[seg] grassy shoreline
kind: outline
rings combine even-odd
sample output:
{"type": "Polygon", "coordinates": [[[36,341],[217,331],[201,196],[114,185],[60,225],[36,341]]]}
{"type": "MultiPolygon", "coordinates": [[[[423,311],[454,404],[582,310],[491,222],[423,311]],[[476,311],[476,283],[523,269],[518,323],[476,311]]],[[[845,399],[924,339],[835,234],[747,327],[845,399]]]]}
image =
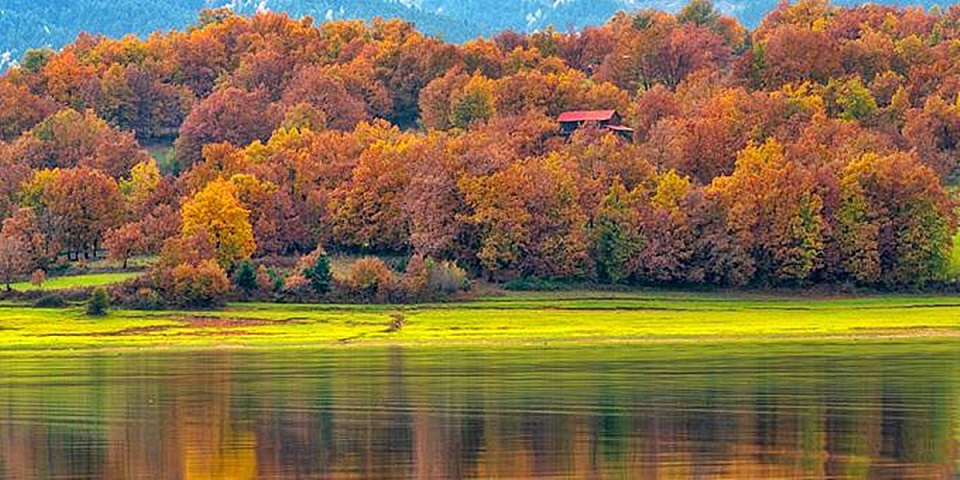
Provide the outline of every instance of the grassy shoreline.
{"type": "Polygon", "coordinates": [[[42,291],[54,293],[58,290],[74,288],[83,288],[113,285],[136,277],[143,273],[135,271],[128,271],[126,272],[114,272],[96,273],[80,275],[51,277],[43,283],[42,288],[38,288],[28,281],[16,282],[10,285],[13,290],[22,292],[29,291],[42,291]]]}
{"type": "Polygon", "coordinates": [[[735,294],[664,292],[600,292],[578,291],[518,293],[460,303],[391,305],[232,304],[219,311],[141,311],[115,310],[103,319],[87,318],[79,306],[65,309],[41,309],[12,304],[0,304],[0,352],[136,349],[274,348],[374,346],[515,345],[722,342],[770,342],[903,339],[908,338],[945,339],[960,337],[960,296],[877,296],[857,298],[814,299],[753,294],[735,294]],[[404,326],[395,332],[390,329],[391,322],[402,317],[404,326]]]}

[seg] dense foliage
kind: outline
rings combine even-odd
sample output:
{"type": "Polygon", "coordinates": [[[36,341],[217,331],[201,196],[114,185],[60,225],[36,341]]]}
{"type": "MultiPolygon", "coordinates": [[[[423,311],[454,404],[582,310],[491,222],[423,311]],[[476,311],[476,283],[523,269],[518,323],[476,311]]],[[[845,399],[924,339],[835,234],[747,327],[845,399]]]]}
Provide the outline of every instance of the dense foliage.
{"type": "Polygon", "coordinates": [[[99,317],[107,315],[109,307],[109,297],[105,289],[101,287],[97,287],[93,292],[90,299],[87,304],[86,309],[86,314],[90,316],[99,317]]]}
{"type": "MultiPolygon", "coordinates": [[[[601,24],[618,10],[634,8],[639,5],[656,8],[675,9],[682,5],[672,1],[600,0],[524,0],[520,1],[484,0],[235,0],[228,1],[199,0],[5,0],[0,15],[0,70],[8,63],[20,58],[26,49],[46,45],[59,48],[68,43],[81,32],[118,37],[129,34],[145,37],[156,31],[186,28],[203,8],[227,5],[238,13],[248,15],[267,9],[297,17],[308,15],[314,18],[330,20],[388,18],[400,18],[413,23],[423,32],[454,42],[461,42],[481,36],[489,36],[506,29],[531,32],[540,31],[553,25],[562,30],[601,24]]],[[[734,15],[745,25],[755,27],[765,14],[777,6],[777,0],[741,0],[723,2],[718,5],[724,12],[734,15]]],[[[912,0],[911,4],[930,6],[945,3],[932,0],[912,0]]],[[[879,0],[878,4],[902,4],[892,0],[879,0]]],[[[861,3],[856,0],[839,0],[845,4],[861,3]]]]}
{"type": "Polygon", "coordinates": [[[844,9],[816,0],[778,7],[752,33],[699,0],[675,15],[656,11],[617,14],[605,25],[573,33],[504,34],[455,46],[422,34],[400,20],[316,24],[266,12],[247,18],[222,10],[205,12],[201,23],[184,32],[115,40],[82,36],[59,53],[39,52],[0,79],[0,106],[0,146],[1,281],[66,259],[161,254],[152,276],[153,287],[184,305],[207,305],[238,282],[244,290],[322,294],[339,284],[372,299],[394,299],[400,291],[439,291],[460,288],[464,271],[501,282],[522,277],[643,284],[786,285],[845,283],[894,288],[921,286],[945,279],[955,230],[954,206],[946,187],[957,177],[960,142],[960,8],[932,11],[875,6],[844,9]],[[561,137],[555,117],[564,110],[617,109],[636,133],[631,141],[592,127],[561,137]],[[308,254],[288,279],[258,265],[262,259],[308,254]],[[338,276],[332,274],[325,251],[371,255],[338,276]],[[413,257],[400,280],[377,256],[413,257]],[[139,145],[172,144],[176,157],[159,156],[160,166],[139,145]]]}

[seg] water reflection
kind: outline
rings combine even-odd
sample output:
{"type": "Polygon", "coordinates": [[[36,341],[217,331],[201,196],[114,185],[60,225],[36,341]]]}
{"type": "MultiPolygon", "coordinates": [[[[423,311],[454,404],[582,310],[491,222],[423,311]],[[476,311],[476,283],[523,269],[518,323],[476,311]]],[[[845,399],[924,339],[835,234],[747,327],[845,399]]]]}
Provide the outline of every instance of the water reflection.
{"type": "Polygon", "coordinates": [[[0,476],[6,478],[575,478],[954,478],[958,457],[956,420],[959,416],[956,345],[920,344],[748,347],[655,346],[497,350],[450,349],[163,353],[40,358],[20,356],[0,358],[0,476]]]}

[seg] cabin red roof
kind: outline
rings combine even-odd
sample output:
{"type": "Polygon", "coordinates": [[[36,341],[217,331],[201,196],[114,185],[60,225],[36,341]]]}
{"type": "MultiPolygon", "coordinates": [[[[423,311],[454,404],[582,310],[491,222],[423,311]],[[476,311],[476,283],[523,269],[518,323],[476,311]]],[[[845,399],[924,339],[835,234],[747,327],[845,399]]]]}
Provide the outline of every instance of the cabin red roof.
{"type": "Polygon", "coordinates": [[[594,111],[572,111],[561,113],[557,120],[559,122],[579,122],[594,121],[598,122],[603,121],[608,121],[612,119],[617,112],[614,110],[596,110],[594,111]]]}

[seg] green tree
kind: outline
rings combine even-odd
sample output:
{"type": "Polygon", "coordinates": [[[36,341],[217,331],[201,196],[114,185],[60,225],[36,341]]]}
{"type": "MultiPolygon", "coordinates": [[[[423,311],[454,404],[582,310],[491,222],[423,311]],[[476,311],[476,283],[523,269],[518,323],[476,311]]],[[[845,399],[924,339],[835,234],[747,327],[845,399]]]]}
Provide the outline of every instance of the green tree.
{"type": "Polygon", "coordinates": [[[248,294],[257,289],[258,285],[257,280],[257,273],[252,264],[249,260],[245,260],[240,263],[234,275],[234,284],[248,294]]]}
{"type": "Polygon", "coordinates": [[[21,64],[26,71],[33,73],[38,73],[56,53],[52,49],[46,48],[41,48],[37,49],[28,49],[24,55],[21,64]]]}
{"type": "Polygon", "coordinates": [[[325,252],[318,252],[314,264],[303,270],[303,275],[309,280],[311,287],[316,293],[323,294],[328,293],[331,289],[333,279],[331,271],[329,258],[325,252]]]}
{"type": "Polygon", "coordinates": [[[712,26],[718,22],[720,15],[714,7],[712,1],[708,0],[691,0],[677,15],[677,20],[681,23],[692,23],[698,26],[712,26]]]}
{"type": "Polygon", "coordinates": [[[636,211],[630,204],[631,196],[622,182],[617,179],[611,186],[609,192],[604,198],[593,223],[591,234],[591,244],[592,256],[595,262],[598,279],[604,283],[619,283],[627,279],[631,272],[630,259],[642,248],[643,240],[638,231],[638,220],[636,211]]]}
{"type": "Polygon", "coordinates": [[[90,316],[102,317],[107,315],[110,305],[109,297],[106,291],[103,287],[98,287],[93,292],[90,299],[87,304],[86,313],[90,316]]]}
{"type": "Polygon", "coordinates": [[[844,81],[830,80],[828,86],[836,92],[836,104],[841,109],[840,117],[846,120],[861,120],[866,118],[873,114],[878,108],[877,102],[871,92],[863,83],[859,77],[857,77],[844,81]]]}

